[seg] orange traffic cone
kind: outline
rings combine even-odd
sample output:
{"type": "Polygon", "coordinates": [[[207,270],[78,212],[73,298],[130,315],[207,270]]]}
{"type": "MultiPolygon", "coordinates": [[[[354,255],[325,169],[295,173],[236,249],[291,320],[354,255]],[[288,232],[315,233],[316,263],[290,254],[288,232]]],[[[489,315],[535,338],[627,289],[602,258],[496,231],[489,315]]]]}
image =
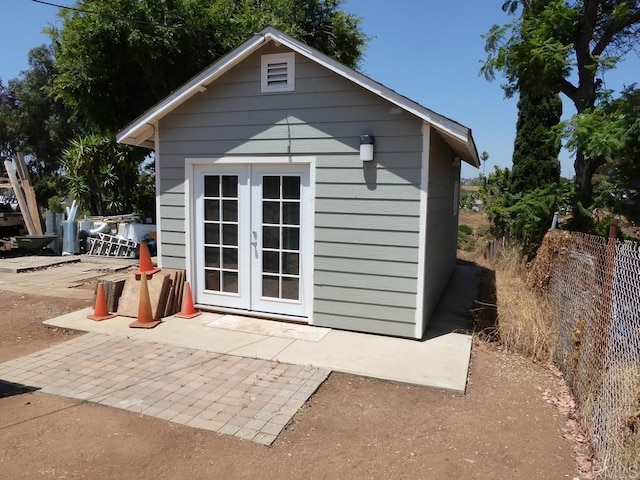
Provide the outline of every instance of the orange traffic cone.
{"type": "Polygon", "coordinates": [[[103,282],[99,282],[97,288],[96,297],[94,307],[94,314],[87,316],[88,319],[96,321],[100,321],[109,319],[117,316],[113,314],[109,314],[108,309],[104,286],[103,282]]]}
{"type": "Polygon", "coordinates": [[[202,313],[194,309],[194,304],[191,289],[189,283],[185,282],[181,313],[180,312],[174,315],[177,317],[182,318],[192,318],[201,314],[202,313]]]}
{"type": "Polygon", "coordinates": [[[154,267],[151,258],[147,243],[143,241],[140,243],[139,254],[139,269],[133,272],[136,275],[140,275],[144,272],[148,277],[160,271],[162,269],[154,267]]]}
{"type": "Polygon", "coordinates": [[[146,274],[143,272],[141,276],[140,295],[139,299],[138,316],[136,321],[129,324],[129,327],[134,328],[153,328],[162,322],[159,320],[155,320],[152,311],[148,287],[146,274]]]}

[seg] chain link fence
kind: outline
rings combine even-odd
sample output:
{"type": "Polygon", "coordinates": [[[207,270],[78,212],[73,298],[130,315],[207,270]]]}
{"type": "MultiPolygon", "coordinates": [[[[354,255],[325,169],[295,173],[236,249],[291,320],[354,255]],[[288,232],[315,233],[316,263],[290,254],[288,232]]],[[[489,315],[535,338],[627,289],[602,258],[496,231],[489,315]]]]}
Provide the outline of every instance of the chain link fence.
{"type": "Polygon", "coordinates": [[[529,279],[532,286],[538,287],[549,297],[555,317],[556,338],[555,359],[574,395],[579,408],[581,423],[593,446],[596,461],[594,472],[597,479],[640,479],[640,245],[635,242],[625,242],[572,232],[549,231],[539,251],[529,279]]]}

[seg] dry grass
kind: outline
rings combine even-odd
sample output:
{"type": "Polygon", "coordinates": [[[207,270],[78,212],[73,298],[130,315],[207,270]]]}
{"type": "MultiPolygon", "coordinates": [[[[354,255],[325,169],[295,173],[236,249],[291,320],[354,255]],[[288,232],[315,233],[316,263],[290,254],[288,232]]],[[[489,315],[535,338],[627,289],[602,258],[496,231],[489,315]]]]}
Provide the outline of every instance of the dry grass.
{"type": "Polygon", "coordinates": [[[615,365],[606,372],[601,391],[596,395],[589,395],[581,404],[581,419],[586,429],[590,432],[594,448],[599,453],[595,468],[595,478],[603,479],[636,478],[635,474],[640,475],[640,431],[638,431],[640,424],[640,369],[634,365],[615,365]]]}
{"type": "Polygon", "coordinates": [[[516,352],[531,358],[536,361],[545,363],[551,361],[555,342],[555,332],[553,327],[551,310],[547,302],[526,286],[526,280],[519,271],[497,269],[496,274],[496,281],[498,294],[498,332],[500,341],[507,351],[516,352]]]}
{"type": "MultiPolygon", "coordinates": [[[[590,328],[580,317],[570,322],[571,317],[555,319],[557,309],[569,309],[563,302],[554,310],[546,295],[554,294],[557,301],[558,293],[550,290],[550,281],[558,269],[569,268],[558,258],[558,254],[577,245],[583,246],[585,238],[564,232],[555,231],[548,233],[533,265],[528,265],[515,251],[503,250],[492,263],[485,260],[482,250],[466,253],[466,259],[475,262],[485,270],[481,281],[491,283],[492,288],[480,289],[480,305],[474,311],[479,339],[496,341],[507,351],[520,354],[542,363],[552,363],[555,347],[560,355],[565,350],[569,350],[567,358],[577,363],[581,353],[590,352],[589,346],[581,341],[585,329],[590,328]],[[482,329],[478,313],[493,313],[485,318],[491,327],[482,329]]],[[[640,367],[635,353],[628,353],[625,358],[611,361],[602,372],[591,371],[588,362],[577,366],[573,364],[565,374],[576,398],[580,423],[593,449],[593,470],[580,477],[604,480],[640,478],[640,367]],[[574,379],[576,368],[582,369],[580,375],[587,379],[587,391],[574,379]]],[[[574,269],[568,275],[588,276],[584,284],[597,283],[596,279],[574,269]]],[[[577,302],[584,301],[579,290],[570,301],[577,302]]]]}
{"type": "Polygon", "coordinates": [[[553,317],[548,302],[527,285],[527,263],[521,255],[512,251],[506,251],[498,261],[490,265],[483,260],[481,253],[475,256],[476,262],[485,267],[493,268],[495,275],[495,295],[497,311],[495,328],[491,331],[493,338],[499,342],[506,351],[523,355],[532,359],[537,362],[547,363],[551,361],[556,338],[555,331],[553,327],[553,317]]]}
{"type": "MultiPolygon", "coordinates": [[[[498,256],[497,260],[486,259],[486,239],[481,233],[474,252],[459,252],[459,258],[474,262],[481,267],[481,275],[479,297],[474,308],[474,330],[481,340],[498,341],[506,351],[522,354],[539,362],[551,362],[556,336],[553,326],[553,315],[547,302],[539,291],[535,291],[527,284],[528,266],[523,256],[514,249],[505,249],[498,256]]],[[[459,214],[459,223],[470,225],[476,234],[489,228],[489,221],[484,213],[461,210],[459,214]]]]}

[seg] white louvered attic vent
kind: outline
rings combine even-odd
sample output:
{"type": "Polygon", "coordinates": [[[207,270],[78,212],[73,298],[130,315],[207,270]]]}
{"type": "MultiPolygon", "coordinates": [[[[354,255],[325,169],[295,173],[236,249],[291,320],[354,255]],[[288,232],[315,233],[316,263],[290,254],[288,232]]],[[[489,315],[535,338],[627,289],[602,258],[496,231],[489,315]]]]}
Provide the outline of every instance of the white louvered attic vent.
{"type": "Polygon", "coordinates": [[[291,52],[292,53],[263,55],[261,61],[261,90],[263,93],[272,92],[285,92],[294,91],[295,85],[295,54],[291,52]]]}

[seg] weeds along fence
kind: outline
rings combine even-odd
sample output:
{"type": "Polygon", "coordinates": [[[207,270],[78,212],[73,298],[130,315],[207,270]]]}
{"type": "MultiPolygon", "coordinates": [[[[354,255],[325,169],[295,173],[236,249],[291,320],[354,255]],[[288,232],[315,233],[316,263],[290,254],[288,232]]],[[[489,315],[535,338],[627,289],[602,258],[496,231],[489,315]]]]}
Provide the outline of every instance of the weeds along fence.
{"type": "Polygon", "coordinates": [[[530,284],[543,290],[549,298],[554,315],[557,337],[555,359],[574,395],[580,411],[581,423],[594,448],[596,478],[640,479],[640,252],[638,242],[625,242],[577,233],[550,231],[543,242],[529,277],[530,284]]]}

